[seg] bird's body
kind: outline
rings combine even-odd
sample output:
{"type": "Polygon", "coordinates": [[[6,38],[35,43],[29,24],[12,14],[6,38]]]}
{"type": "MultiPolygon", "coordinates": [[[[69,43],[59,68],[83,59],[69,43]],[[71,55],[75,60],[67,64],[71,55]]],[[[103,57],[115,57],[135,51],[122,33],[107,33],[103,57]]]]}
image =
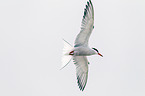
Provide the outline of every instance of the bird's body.
{"type": "Polygon", "coordinates": [[[67,41],[63,40],[64,42],[63,54],[62,61],[62,68],[64,68],[71,60],[72,58],[74,62],[74,63],[76,66],[76,70],[77,82],[80,89],[81,90],[83,91],[86,85],[88,76],[88,65],[89,63],[86,56],[95,55],[95,54],[98,55],[102,56],[96,48],[90,48],[88,45],[89,38],[91,34],[94,27],[94,11],[93,6],[91,0],[89,0],[87,3],[86,7],[84,11],[84,15],[82,21],[81,30],[79,34],[77,35],[74,46],[70,45],[67,41]]]}
{"type": "MultiPolygon", "coordinates": [[[[71,51],[73,56],[88,56],[96,54],[96,52],[90,48],[88,47],[81,46],[79,47],[74,47],[72,51],[71,51]]],[[[71,54],[70,53],[70,55],[71,55],[71,54]]]]}

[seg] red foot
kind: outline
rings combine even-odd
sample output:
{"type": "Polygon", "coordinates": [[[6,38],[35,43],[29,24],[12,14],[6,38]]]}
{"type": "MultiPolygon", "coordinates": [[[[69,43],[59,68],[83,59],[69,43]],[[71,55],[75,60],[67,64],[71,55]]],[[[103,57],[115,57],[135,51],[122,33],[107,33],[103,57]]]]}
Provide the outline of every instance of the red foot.
{"type": "Polygon", "coordinates": [[[71,55],[75,54],[74,53],[74,51],[72,51],[68,54],[71,55]]]}

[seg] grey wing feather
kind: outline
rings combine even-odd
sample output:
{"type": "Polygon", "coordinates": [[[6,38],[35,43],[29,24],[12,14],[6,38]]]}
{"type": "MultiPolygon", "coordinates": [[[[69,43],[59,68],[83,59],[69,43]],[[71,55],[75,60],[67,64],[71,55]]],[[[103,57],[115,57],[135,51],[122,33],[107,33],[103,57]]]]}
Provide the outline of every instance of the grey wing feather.
{"type": "Polygon", "coordinates": [[[76,70],[77,82],[80,89],[81,90],[83,91],[86,85],[88,76],[88,61],[86,56],[74,56],[73,59],[76,66],[76,70]]]}
{"type": "Polygon", "coordinates": [[[81,29],[80,33],[78,34],[76,39],[75,42],[75,47],[80,46],[88,46],[88,41],[94,27],[94,11],[93,6],[91,0],[89,0],[89,3],[88,1],[86,7],[84,11],[84,15],[82,20],[81,29]]]}

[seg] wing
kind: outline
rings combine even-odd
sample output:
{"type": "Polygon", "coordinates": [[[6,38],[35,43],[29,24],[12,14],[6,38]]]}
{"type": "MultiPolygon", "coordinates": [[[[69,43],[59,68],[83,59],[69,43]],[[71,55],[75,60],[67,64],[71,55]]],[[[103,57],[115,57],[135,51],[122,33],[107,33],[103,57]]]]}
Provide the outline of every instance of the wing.
{"type": "Polygon", "coordinates": [[[76,66],[76,70],[77,82],[80,89],[81,90],[83,91],[86,85],[88,76],[88,61],[86,56],[75,56],[73,57],[74,63],[76,66]]]}
{"type": "Polygon", "coordinates": [[[88,1],[86,7],[84,11],[84,15],[82,20],[81,29],[80,33],[78,34],[76,39],[75,42],[75,47],[80,46],[88,46],[88,41],[93,29],[94,25],[94,13],[93,6],[91,0],[89,0],[89,3],[88,1]]]}

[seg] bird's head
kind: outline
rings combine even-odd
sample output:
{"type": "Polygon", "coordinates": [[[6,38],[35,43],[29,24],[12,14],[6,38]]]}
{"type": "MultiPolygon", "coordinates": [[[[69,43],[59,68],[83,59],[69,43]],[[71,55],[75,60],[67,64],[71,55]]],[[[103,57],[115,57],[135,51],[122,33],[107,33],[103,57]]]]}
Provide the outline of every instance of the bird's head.
{"type": "Polygon", "coordinates": [[[103,56],[103,54],[102,56],[96,48],[92,48],[96,53],[97,54],[101,56],[102,58],[103,56]]]}

